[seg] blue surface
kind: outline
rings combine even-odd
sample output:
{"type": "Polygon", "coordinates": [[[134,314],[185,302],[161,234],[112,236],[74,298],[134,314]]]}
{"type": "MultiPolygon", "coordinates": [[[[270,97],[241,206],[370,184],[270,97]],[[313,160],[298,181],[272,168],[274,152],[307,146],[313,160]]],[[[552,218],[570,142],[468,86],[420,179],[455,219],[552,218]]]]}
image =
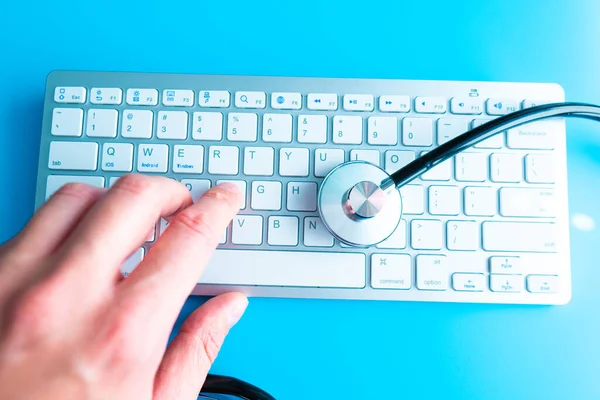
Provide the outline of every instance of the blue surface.
{"type": "MultiPolygon", "coordinates": [[[[45,74],[54,69],[79,69],[172,72],[475,80],[556,81],[565,87],[567,99],[600,103],[600,1],[579,0],[577,9],[570,8],[570,1],[504,0],[496,3],[477,0],[449,1],[306,1],[302,2],[196,1],[72,1],[4,2],[0,18],[0,242],[10,237],[24,225],[32,213],[45,74]]],[[[229,337],[212,371],[244,378],[272,392],[279,399],[443,398],[448,399],[600,399],[600,314],[598,247],[600,236],[598,229],[590,232],[572,230],[573,268],[573,300],[565,307],[541,307],[260,299],[252,299],[246,315],[229,337]]],[[[569,122],[569,168],[571,212],[588,214],[600,223],[598,203],[600,168],[600,128],[589,123],[569,122]]],[[[182,314],[187,315],[200,300],[188,302],[182,314]]]]}

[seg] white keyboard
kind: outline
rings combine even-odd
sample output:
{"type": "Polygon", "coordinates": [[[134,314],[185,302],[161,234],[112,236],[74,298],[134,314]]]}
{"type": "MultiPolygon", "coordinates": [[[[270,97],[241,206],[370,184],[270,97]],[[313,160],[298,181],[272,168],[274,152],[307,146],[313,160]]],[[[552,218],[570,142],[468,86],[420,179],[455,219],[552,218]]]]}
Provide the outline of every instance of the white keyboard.
{"type": "MultiPolygon", "coordinates": [[[[397,230],[389,239],[373,248],[352,248],[339,244],[327,231],[317,215],[317,193],[321,180],[333,167],[347,160],[366,160],[392,172],[453,137],[498,116],[540,103],[564,101],[563,89],[555,84],[233,76],[55,71],[47,79],[36,201],[37,208],[64,183],[76,181],[107,188],[127,172],[169,176],[186,184],[195,200],[211,186],[227,180],[236,183],[246,194],[246,203],[231,223],[194,294],[216,294],[237,289],[251,296],[487,303],[566,304],[571,296],[565,129],[564,120],[551,120],[523,126],[492,138],[438,166],[401,189],[405,213],[397,230]]],[[[124,275],[134,269],[166,226],[158,221],[155,234],[123,266],[124,275]]]]}

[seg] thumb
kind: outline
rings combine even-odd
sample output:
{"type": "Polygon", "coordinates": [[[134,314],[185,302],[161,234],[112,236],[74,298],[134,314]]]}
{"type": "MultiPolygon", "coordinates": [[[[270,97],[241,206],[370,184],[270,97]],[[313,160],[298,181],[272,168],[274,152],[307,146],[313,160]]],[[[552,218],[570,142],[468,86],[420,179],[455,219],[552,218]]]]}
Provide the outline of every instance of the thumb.
{"type": "Polygon", "coordinates": [[[210,299],[190,315],[182,325],[178,334],[167,349],[155,378],[154,395],[154,400],[173,399],[192,400],[197,398],[207,375],[230,329],[236,324],[243,314],[248,304],[247,298],[239,293],[228,293],[210,299]]]}

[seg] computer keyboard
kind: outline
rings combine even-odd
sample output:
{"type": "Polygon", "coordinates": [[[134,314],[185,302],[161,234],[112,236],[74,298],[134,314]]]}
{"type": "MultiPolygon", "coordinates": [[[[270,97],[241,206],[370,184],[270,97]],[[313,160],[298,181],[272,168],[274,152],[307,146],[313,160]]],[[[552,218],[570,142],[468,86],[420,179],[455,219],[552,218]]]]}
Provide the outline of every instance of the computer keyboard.
{"type": "MultiPolygon", "coordinates": [[[[131,172],[172,177],[186,185],[196,201],[208,188],[226,180],[237,184],[246,195],[245,203],[228,228],[194,293],[211,295],[239,289],[250,296],[345,299],[532,304],[566,304],[571,297],[565,125],[562,119],[532,123],[495,136],[439,165],[401,189],[404,217],[392,237],[372,248],[348,247],[333,239],[321,221],[317,209],[317,192],[322,179],[333,167],[348,160],[365,160],[392,172],[439,145],[468,130],[501,115],[538,104],[564,101],[564,90],[556,84],[534,83],[428,81],[407,80],[55,71],[47,77],[36,198],[37,208],[65,182],[80,182],[108,188],[121,176],[131,172]]],[[[167,225],[159,220],[154,235],[121,266],[125,276],[135,268],[167,225]]]]}

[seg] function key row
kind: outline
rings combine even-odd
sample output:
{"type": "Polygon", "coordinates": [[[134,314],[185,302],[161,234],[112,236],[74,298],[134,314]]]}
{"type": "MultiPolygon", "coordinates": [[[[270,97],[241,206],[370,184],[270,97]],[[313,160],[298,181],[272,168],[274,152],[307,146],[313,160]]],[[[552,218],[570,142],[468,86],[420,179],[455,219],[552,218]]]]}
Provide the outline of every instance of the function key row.
{"type": "MultiPolygon", "coordinates": [[[[476,115],[485,114],[498,116],[534,106],[547,103],[549,101],[540,101],[491,98],[486,100],[474,97],[453,97],[449,100],[445,97],[394,95],[382,95],[377,98],[370,94],[346,94],[341,97],[341,107],[344,111],[373,112],[377,105],[380,112],[408,113],[412,110],[417,113],[432,114],[444,114],[448,112],[463,115],[476,115]]],[[[295,92],[274,92],[269,94],[261,91],[235,91],[233,95],[233,103],[236,108],[249,109],[266,109],[269,102],[271,109],[299,110],[303,108],[303,94],[295,92]]],[[[191,89],[164,89],[160,97],[158,89],[148,88],[131,88],[126,91],[125,101],[127,105],[154,106],[159,105],[159,96],[163,106],[193,107],[196,103],[196,93],[191,89]]],[[[228,108],[231,104],[231,95],[230,91],[214,90],[200,90],[197,95],[197,106],[211,108],[228,108]]],[[[340,108],[338,93],[309,93],[306,97],[306,108],[310,110],[323,111],[336,111],[340,108]]],[[[101,104],[118,105],[122,103],[122,88],[95,88],[90,89],[89,100],[91,104],[101,104]]],[[[86,102],[87,89],[83,87],[55,87],[54,102],[81,104],[86,102]]]]}

